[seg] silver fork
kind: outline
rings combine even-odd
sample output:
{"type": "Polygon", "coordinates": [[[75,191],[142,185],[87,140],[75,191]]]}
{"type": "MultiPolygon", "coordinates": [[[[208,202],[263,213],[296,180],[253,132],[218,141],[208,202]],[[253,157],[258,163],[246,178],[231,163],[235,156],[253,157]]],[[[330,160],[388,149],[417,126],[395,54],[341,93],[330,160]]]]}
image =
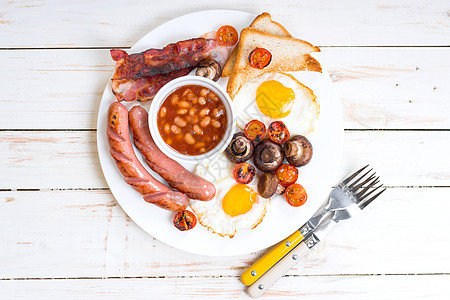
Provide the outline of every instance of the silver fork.
{"type": "MultiPolygon", "coordinates": [[[[339,197],[350,198],[352,202],[343,209],[338,206],[326,205],[331,207],[316,228],[305,237],[304,241],[295,247],[248,288],[247,293],[252,297],[259,297],[290,269],[303,257],[309,253],[313,247],[319,243],[338,222],[346,220],[357,215],[387,189],[385,188],[381,189],[379,192],[373,195],[375,191],[380,189],[383,185],[375,186],[379,181],[379,177],[375,178],[374,174],[364,181],[361,181],[371,170],[350,185],[349,182],[368,166],[366,166],[342,182],[336,189],[342,190],[343,194],[335,194],[334,196],[339,197]],[[374,196],[369,198],[370,194],[374,196]]],[[[343,200],[343,203],[347,204],[349,200],[343,200]]],[[[338,199],[333,201],[340,201],[338,199]]]]}
{"type": "Polygon", "coordinates": [[[258,279],[289,252],[307,237],[328,217],[335,211],[345,209],[360,204],[362,209],[381,194],[384,190],[374,195],[372,194],[383,186],[382,185],[376,186],[379,182],[379,177],[376,177],[375,172],[371,173],[373,169],[367,170],[368,165],[365,166],[345,179],[333,189],[329,198],[303,226],[298,230],[271,249],[270,251],[257,261],[241,275],[241,282],[248,286],[252,284],[258,279]],[[374,188],[370,191],[368,190],[374,188]]]}
{"type": "Polygon", "coordinates": [[[307,235],[318,226],[324,218],[328,216],[331,212],[349,207],[364,200],[369,200],[364,202],[368,204],[376,198],[381,192],[369,199],[366,199],[383,185],[376,187],[374,186],[379,183],[379,175],[377,178],[374,171],[369,177],[365,177],[373,170],[372,168],[362,175],[361,177],[356,177],[369,167],[369,165],[367,165],[362,168],[351,175],[338,184],[332,191],[330,195],[329,201],[316,212],[311,219],[306,222],[299,230],[303,235],[307,235]],[[355,193],[365,185],[368,185],[366,187],[357,193],[355,193]],[[368,190],[373,187],[374,187],[369,193],[368,190]]]}

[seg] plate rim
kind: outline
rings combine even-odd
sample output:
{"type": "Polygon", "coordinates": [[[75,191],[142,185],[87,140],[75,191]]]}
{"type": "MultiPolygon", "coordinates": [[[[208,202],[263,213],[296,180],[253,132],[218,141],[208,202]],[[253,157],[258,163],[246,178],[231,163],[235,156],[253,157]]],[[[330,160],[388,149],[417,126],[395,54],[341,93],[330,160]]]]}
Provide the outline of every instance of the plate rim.
{"type": "MultiPolygon", "coordinates": [[[[191,249],[186,249],[180,247],[164,238],[161,238],[161,235],[147,229],[141,222],[141,217],[137,217],[134,213],[128,214],[132,210],[127,202],[127,201],[118,200],[114,192],[115,188],[111,187],[105,172],[105,166],[108,162],[103,157],[103,152],[101,152],[99,141],[103,138],[102,129],[100,127],[102,115],[100,114],[103,101],[107,93],[113,94],[111,92],[110,80],[108,80],[98,107],[97,126],[97,139],[96,143],[100,164],[104,178],[112,194],[125,213],[144,231],[151,236],[163,243],[174,248],[190,253],[200,255],[215,257],[227,257],[237,255],[242,255],[267,248],[253,249],[237,252],[236,251],[229,254],[225,253],[213,253],[201,251],[195,251],[191,249]]],[[[253,18],[257,16],[256,14],[235,10],[203,10],[182,15],[167,21],[150,30],[133,45],[129,50],[130,51],[140,46],[143,41],[156,30],[161,30],[161,28],[169,25],[178,19],[190,17],[197,15],[197,14],[226,13],[246,15],[253,18]]],[[[339,121],[338,131],[339,133],[339,144],[337,148],[338,155],[336,156],[338,160],[334,167],[333,173],[331,177],[335,178],[342,159],[343,145],[343,125],[342,106],[338,100],[336,104],[339,109],[338,117],[339,121]]],[[[339,98],[335,86],[332,81],[330,76],[324,68],[322,74],[326,74],[333,96],[337,101],[339,98]]],[[[280,238],[276,241],[266,246],[268,247],[279,242],[286,237],[280,234],[280,238]]],[[[145,163],[143,167],[147,167],[145,163]]],[[[320,203],[316,206],[319,207],[320,203]]]]}

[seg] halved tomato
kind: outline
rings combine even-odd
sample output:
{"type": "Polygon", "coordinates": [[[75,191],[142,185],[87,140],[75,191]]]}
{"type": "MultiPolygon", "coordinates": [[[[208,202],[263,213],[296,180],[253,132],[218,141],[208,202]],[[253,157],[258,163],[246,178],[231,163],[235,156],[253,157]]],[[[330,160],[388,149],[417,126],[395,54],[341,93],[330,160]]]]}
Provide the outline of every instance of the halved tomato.
{"type": "Polygon", "coordinates": [[[237,30],[233,27],[229,25],[223,25],[225,26],[220,27],[216,33],[216,39],[220,45],[227,46],[232,46],[236,44],[238,40],[238,34],[237,30]]]}
{"type": "Polygon", "coordinates": [[[283,164],[277,169],[275,174],[279,181],[282,186],[286,187],[296,182],[298,178],[298,170],[295,166],[288,164],[283,164]]]}
{"type": "Polygon", "coordinates": [[[249,58],[249,62],[251,66],[258,69],[262,69],[270,64],[272,58],[272,54],[267,50],[263,48],[256,48],[250,53],[249,58]]]}
{"type": "Polygon", "coordinates": [[[307,195],[305,189],[299,184],[294,183],[287,187],[285,193],[286,200],[291,206],[298,207],[304,204],[307,200],[307,195]]]}
{"type": "Polygon", "coordinates": [[[251,182],[254,178],[256,174],[256,168],[249,164],[244,162],[245,163],[240,163],[235,166],[233,172],[234,177],[236,181],[237,182],[243,184],[247,184],[251,182]]]}
{"type": "Polygon", "coordinates": [[[175,227],[179,229],[180,231],[184,231],[189,230],[195,227],[197,223],[197,218],[193,212],[186,210],[185,211],[181,211],[177,213],[174,217],[173,222],[175,227]]]}
{"type": "Polygon", "coordinates": [[[289,131],[286,126],[282,121],[275,121],[270,124],[268,128],[269,139],[276,143],[282,144],[287,141],[290,137],[290,135],[289,131]]]}
{"type": "Polygon", "coordinates": [[[244,129],[244,133],[247,138],[252,141],[259,142],[265,137],[266,133],[266,129],[265,124],[258,120],[250,120],[246,125],[244,129]]]}

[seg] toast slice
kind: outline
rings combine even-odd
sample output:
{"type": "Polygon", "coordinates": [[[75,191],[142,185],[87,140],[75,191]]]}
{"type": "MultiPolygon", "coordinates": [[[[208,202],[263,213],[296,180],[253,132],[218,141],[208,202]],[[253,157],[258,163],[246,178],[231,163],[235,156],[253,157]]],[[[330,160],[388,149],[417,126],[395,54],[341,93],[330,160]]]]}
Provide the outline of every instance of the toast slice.
{"type": "Polygon", "coordinates": [[[262,70],[256,69],[250,66],[247,67],[233,74],[229,79],[227,86],[227,92],[230,96],[232,100],[238,92],[241,86],[246,82],[256,77],[268,72],[281,72],[306,71],[323,72],[320,64],[318,61],[308,54],[300,56],[296,56],[288,58],[287,60],[280,63],[274,63],[272,60],[271,64],[262,70]],[[289,68],[286,68],[286,65],[289,65],[289,68]]]}
{"type": "MultiPolygon", "coordinates": [[[[260,31],[264,32],[283,37],[291,37],[290,33],[280,24],[272,20],[270,14],[265,12],[256,17],[249,27],[260,30],[260,31]]],[[[222,74],[223,77],[228,77],[232,75],[234,66],[236,60],[237,50],[238,47],[236,46],[230,56],[228,60],[223,69],[222,74]]]]}
{"type": "Polygon", "coordinates": [[[242,84],[248,80],[267,72],[290,71],[308,70],[309,71],[321,71],[320,64],[313,58],[307,54],[313,52],[320,52],[319,48],[305,41],[289,37],[281,37],[252,28],[247,27],[241,31],[240,41],[237,47],[237,53],[232,75],[230,76],[227,87],[227,91],[231,98],[233,99],[242,84]],[[249,54],[256,48],[264,48],[271,52],[272,56],[272,60],[268,66],[261,70],[251,67],[248,60],[249,54]]]}
{"type": "Polygon", "coordinates": [[[254,20],[249,27],[251,27],[255,29],[275,35],[285,37],[291,37],[290,33],[286,30],[287,29],[277,22],[273,21],[270,14],[266,12],[265,12],[257,16],[254,20]]]}

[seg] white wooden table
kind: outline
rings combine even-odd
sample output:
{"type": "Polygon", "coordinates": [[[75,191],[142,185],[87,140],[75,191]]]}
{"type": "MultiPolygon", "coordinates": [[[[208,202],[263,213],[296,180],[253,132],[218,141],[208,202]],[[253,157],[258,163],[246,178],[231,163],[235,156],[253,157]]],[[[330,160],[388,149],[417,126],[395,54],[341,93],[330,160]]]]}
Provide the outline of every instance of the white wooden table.
{"type": "Polygon", "coordinates": [[[0,5],[0,299],[19,298],[33,299],[98,298],[148,298],[153,299],[248,298],[239,279],[240,274],[266,251],[234,257],[213,258],[189,254],[165,245],[151,237],[133,223],[116,203],[103,177],[96,150],[96,123],[99,100],[113,69],[109,48],[128,48],[152,28],[180,15],[205,9],[233,9],[256,13],[267,11],[295,34],[321,47],[321,61],[330,71],[343,107],[345,136],[343,161],[339,174],[342,178],[363,164],[371,163],[389,188],[382,198],[376,201],[361,219],[340,225],[320,248],[293,269],[265,294],[264,299],[293,298],[318,299],[450,299],[450,217],[450,33],[450,1],[316,1],[222,1],[216,4],[211,1],[4,1],[0,5]]]}

